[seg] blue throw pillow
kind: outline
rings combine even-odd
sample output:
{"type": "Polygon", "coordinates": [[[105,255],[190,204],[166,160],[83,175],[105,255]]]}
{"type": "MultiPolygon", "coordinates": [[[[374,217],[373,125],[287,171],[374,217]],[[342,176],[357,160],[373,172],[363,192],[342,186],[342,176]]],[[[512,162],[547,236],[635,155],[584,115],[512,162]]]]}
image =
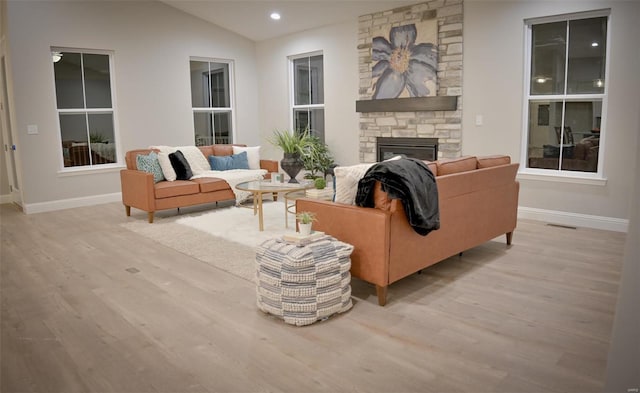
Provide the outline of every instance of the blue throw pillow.
{"type": "Polygon", "coordinates": [[[209,156],[209,162],[212,170],[220,171],[224,171],[234,169],[249,169],[248,157],[246,152],[240,153],[228,156],[215,156],[213,155],[209,156]]]}
{"type": "Polygon", "coordinates": [[[137,155],[136,160],[137,169],[145,172],[153,174],[155,183],[165,180],[158,158],[157,153],[152,152],[147,155],[137,155]]]}

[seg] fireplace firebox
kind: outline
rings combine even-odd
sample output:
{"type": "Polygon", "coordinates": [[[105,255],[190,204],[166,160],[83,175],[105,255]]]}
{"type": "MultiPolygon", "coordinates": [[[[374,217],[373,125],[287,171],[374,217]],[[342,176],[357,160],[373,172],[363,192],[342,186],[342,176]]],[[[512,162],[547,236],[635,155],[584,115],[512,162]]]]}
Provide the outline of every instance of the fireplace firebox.
{"type": "Polygon", "coordinates": [[[393,157],[399,155],[406,157],[424,160],[433,161],[437,160],[438,154],[438,138],[415,138],[393,137],[377,137],[377,162],[382,161],[393,157]]]}

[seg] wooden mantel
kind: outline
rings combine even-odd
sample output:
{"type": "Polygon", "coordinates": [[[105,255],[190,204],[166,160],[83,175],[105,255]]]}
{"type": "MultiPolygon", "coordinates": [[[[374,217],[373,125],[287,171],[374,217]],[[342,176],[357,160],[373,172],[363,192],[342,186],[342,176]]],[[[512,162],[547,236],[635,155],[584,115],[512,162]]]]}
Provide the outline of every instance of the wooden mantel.
{"type": "Polygon", "coordinates": [[[405,112],[428,111],[453,111],[457,110],[457,100],[458,96],[433,96],[429,97],[416,97],[388,99],[362,100],[356,101],[356,112],[405,112]]]}

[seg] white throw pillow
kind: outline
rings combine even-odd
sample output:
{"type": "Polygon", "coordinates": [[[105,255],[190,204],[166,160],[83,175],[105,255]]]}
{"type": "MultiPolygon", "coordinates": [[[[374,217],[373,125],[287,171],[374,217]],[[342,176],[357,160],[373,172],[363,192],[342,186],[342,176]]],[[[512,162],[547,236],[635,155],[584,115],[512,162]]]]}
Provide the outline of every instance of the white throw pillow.
{"type": "Polygon", "coordinates": [[[162,151],[157,154],[158,156],[158,161],[162,170],[164,176],[167,181],[175,181],[177,177],[176,173],[171,164],[170,160],[168,156],[170,153],[162,151]]]}
{"type": "Polygon", "coordinates": [[[250,169],[260,169],[260,153],[259,155],[260,146],[251,147],[247,147],[233,146],[233,154],[237,154],[243,152],[247,152],[248,163],[250,169]]]}
{"type": "Polygon", "coordinates": [[[211,171],[211,167],[207,159],[202,152],[197,146],[182,146],[174,148],[176,150],[180,150],[183,154],[189,165],[192,171],[193,175],[199,175],[207,171],[211,171]]]}
{"type": "Polygon", "coordinates": [[[352,205],[355,205],[355,198],[357,193],[359,180],[363,177],[369,168],[376,163],[364,163],[350,166],[339,166],[334,168],[334,181],[336,189],[335,196],[335,202],[352,205]]]}

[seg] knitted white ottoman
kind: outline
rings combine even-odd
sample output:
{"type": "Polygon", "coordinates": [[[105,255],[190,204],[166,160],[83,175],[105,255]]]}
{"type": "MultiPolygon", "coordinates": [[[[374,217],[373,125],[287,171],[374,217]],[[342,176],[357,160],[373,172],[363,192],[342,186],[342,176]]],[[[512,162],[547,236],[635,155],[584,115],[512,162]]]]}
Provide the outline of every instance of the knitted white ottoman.
{"type": "Polygon", "coordinates": [[[281,239],[270,239],[258,246],[256,253],[257,302],[258,308],[264,312],[282,318],[286,323],[298,326],[308,325],[337,313],[344,312],[352,308],[350,280],[351,254],[354,246],[339,241],[329,236],[325,236],[315,241],[303,245],[286,242],[281,239]]]}

